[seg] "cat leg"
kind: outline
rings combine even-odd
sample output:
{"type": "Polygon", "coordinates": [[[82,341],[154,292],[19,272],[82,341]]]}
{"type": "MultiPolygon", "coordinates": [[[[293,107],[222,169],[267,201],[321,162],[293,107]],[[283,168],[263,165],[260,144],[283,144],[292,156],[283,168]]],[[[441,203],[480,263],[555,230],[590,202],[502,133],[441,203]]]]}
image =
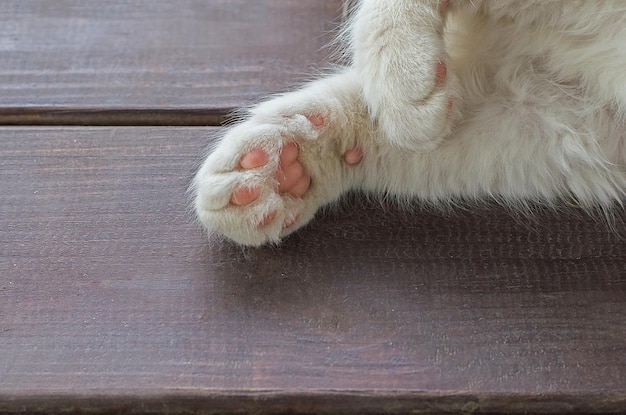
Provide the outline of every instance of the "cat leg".
{"type": "Polygon", "coordinates": [[[452,130],[456,120],[460,118],[462,102],[459,83],[445,50],[443,37],[444,15],[449,1],[427,0],[363,0],[350,25],[353,65],[363,85],[363,94],[372,118],[380,125],[383,137],[399,148],[423,151],[434,149],[452,130]]]}
{"type": "Polygon", "coordinates": [[[620,203],[624,200],[626,188],[626,173],[623,167],[610,162],[598,143],[606,128],[592,119],[579,119],[579,112],[556,108],[548,102],[543,109],[540,105],[527,105],[517,102],[503,103],[501,98],[494,97],[460,125],[451,136],[430,152],[399,152],[393,145],[380,143],[375,132],[362,138],[361,143],[365,156],[362,162],[355,166],[359,180],[356,187],[370,192],[396,195],[402,200],[424,200],[439,204],[446,204],[459,199],[471,200],[494,199],[511,206],[522,206],[530,200],[548,203],[558,203],[562,198],[573,199],[581,206],[591,209],[599,207],[606,208],[616,202],[620,203]],[[577,131],[572,125],[597,125],[597,131],[577,131]]]}
{"type": "Polygon", "coordinates": [[[342,193],[352,186],[354,175],[351,165],[359,162],[363,154],[356,145],[357,130],[366,118],[359,87],[353,72],[347,71],[314,82],[302,89],[270,100],[254,108],[246,121],[229,130],[198,171],[193,184],[197,216],[210,233],[220,234],[243,245],[258,245],[268,242],[275,242],[307,223],[321,206],[336,200],[342,193]]]}

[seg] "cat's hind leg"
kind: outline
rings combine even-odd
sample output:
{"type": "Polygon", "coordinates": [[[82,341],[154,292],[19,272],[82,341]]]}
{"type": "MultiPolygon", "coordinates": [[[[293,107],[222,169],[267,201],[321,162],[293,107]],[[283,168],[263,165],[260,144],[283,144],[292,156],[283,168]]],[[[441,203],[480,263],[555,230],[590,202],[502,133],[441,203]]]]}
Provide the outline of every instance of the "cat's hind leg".
{"type": "Polygon", "coordinates": [[[363,0],[350,24],[351,39],[350,44],[354,67],[363,86],[363,94],[372,119],[379,124],[383,136],[397,147],[421,151],[434,149],[452,130],[455,122],[461,116],[461,98],[460,87],[445,51],[443,33],[447,0],[363,0]]]}

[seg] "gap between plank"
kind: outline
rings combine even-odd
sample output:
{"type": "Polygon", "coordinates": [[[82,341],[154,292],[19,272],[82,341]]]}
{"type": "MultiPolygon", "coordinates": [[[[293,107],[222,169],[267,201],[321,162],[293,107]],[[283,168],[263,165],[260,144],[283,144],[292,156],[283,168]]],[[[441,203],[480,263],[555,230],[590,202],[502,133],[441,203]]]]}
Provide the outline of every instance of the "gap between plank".
{"type": "Polygon", "coordinates": [[[228,114],[232,112],[233,108],[201,109],[109,109],[105,108],[99,109],[80,109],[57,107],[53,108],[45,107],[27,107],[23,108],[0,108],[0,125],[25,126],[140,126],[221,126],[228,118],[228,114]]]}

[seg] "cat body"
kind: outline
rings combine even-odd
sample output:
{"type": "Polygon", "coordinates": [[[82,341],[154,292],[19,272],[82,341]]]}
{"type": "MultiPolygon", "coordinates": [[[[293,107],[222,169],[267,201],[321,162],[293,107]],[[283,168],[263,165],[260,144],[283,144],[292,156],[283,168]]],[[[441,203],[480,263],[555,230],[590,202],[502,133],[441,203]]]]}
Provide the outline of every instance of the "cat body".
{"type": "Polygon", "coordinates": [[[310,221],[320,207],[335,201],[348,190],[359,190],[419,203],[447,204],[453,201],[494,199],[511,206],[523,206],[529,201],[558,205],[566,198],[587,209],[614,209],[623,202],[626,180],[626,0],[360,0],[345,30],[350,64],[291,93],[274,97],[252,109],[249,118],[230,129],[209,155],[194,180],[196,214],[207,229],[242,244],[255,245],[277,241],[310,221]],[[248,163],[251,154],[260,156],[260,162],[248,163]],[[249,197],[234,197],[244,190],[249,197]]]}

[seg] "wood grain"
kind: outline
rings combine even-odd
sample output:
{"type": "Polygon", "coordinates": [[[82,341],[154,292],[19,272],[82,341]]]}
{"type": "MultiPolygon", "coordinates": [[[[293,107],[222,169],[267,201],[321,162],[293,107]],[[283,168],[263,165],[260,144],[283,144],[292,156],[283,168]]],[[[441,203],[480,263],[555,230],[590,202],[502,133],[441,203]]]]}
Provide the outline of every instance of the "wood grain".
{"type": "MultiPolygon", "coordinates": [[[[67,109],[104,111],[110,109],[161,110],[165,109],[214,111],[244,106],[268,94],[286,90],[327,64],[328,51],[323,47],[331,40],[341,13],[341,0],[179,0],[113,0],[109,1],[83,0],[3,0],[0,17],[0,124],[35,123],[39,119],[30,115],[38,110],[62,108],[66,117],[52,124],[75,122],[67,116],[67,109]],[[13,109],[28,107],[30,112],[17,112],[13,109]],[[11,111],[3,118],[3,108],[11,111]]],[[[85,124],[78,116],[77,124],[85,124]]]]}
{"type": "Polygon", "coordinates": [[[531,221],[515,218],[493,205],[442,215],[426,211],[406,212],[354,196],[278,247],[245,250],[220,240],[208,240],[190,216],[185,191],[205,144],[220,131],[209,128],[13,128],[0,128],[0,374],[0,412],[41,411],[46,412],[203,413],[389,413],[424,412],[541,413],[626,412],[626,240],[583,215],[541,212],[531,221]]]}

